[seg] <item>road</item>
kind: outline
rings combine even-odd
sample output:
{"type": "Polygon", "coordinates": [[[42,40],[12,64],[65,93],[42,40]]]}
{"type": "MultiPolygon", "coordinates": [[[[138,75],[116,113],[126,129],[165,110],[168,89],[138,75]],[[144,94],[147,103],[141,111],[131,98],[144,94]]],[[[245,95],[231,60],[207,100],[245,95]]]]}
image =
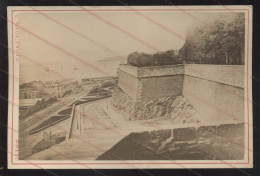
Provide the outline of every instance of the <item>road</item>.
{"type": "Polygon", "coordinates": [[[130,133],[134,131],[141,131],[154,129],[154,127],[146,128],[142,125],[135,122],[125,121],[120,114],[114,113],[110,104],[111,98],[103,99],[89,103],[87,103],[77,106],[72,126],[72,135],[70,139],[51,147],[51,148],[35,154],[27,159],[38,159],[42,160],[49,159],[55,159],[66,160],[69,158],[77,159],[94,160],[99,156],[108,150],[114,145],[130,133]],[[52,151],[60,151],[67,154],[65,156],[52,151]]]}
{"type": "Polygon", "coordinates": [[[110,148],[123,137],[111,131],[111,129],[119,127],[116,122],[112,121],[110,117],[106,115],[103,109],[107,107],[107,101],[111,98],[107,98],[76,106],[76,109],[74,119],[72,123],[72,135],[70,139],[63,142],[52,147],[56,151],[61,151],[62,153],[66,153],[66,156],[55,153],[52,149],[48,149],[33,155],[29,159],[59,159],[63,160],[65,159],[72,158],[92,160],[96,159],[97,157],[110,148]],[[101,121],[107,125],[107,128],[98,122],[101,121]]]}
{"type": "Polygon", "coordinates": [[[29,131],[45,121],[55,115],[62,110],[67,108],[70,104],[79,99],[80,99],[88,94],[88,92],[81,92],[78,94],[69,96],[69,97],[57,99],[59,100],[48,107],[37,112],[31,115],[26,118],[20,119],[19,124],[19,157],[21,158],[25,158],[31,155],[32,147],[39,142],[42,138],[42,133],[40,133],[33,135],[28,136],[27,133],[29,131]]]}
{"type": "Polygon", "coordinates": [[[71,97],[63,98],[59,98],[57,102],[54,103],[50,106],[43,109],[42,110],[35,113],[24,119],[21,119],[20,124],[20,128],[26,128],[26,131],[29,131],[37,126],[46,120],[57,114],[64,109],[68,108],[68,106],[79,99],[80,99],[88,94],[88,92],[81,92],[81,93],[74,95],[69,96],[71,97]]]}

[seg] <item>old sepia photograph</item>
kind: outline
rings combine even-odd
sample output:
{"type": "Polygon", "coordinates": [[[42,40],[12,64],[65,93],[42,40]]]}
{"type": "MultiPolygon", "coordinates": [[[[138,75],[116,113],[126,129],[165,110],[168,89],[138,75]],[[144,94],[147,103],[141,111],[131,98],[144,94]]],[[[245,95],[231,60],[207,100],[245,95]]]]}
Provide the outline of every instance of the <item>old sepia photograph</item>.
{"type": "Polygon", "coordinates": [[[252,130],[253,126],[252,121],[252,10],[250,6],[142,6],[78,7],[43,7],[8,7],[9,90],[8,145],[8,164],[8,168],[39,169],[35,165],[45,168],[65,168],[84,169],[109,168],[249,168],[253,166],[252,130]]]}

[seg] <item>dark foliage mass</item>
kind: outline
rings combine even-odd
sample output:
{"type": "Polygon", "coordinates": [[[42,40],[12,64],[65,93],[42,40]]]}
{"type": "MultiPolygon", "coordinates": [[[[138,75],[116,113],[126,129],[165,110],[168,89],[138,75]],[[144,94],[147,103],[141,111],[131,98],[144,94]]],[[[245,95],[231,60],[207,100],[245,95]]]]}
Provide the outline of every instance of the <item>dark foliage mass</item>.
{"type": "Polygon", "coordinates": [[[151,66],[170,65],[176,64],[180,64],[181,62],[177,54],[174,50],[169,50],[169,51],[153,54],[140,53],[136,52],[133,53],[128,56],[127,61],[128,64],[139,67],[151,66]]]}
{"type": "Polygon", "coordinates": [[[150,54],[134,52],[128,56],[127,61],[128,64],[139,67],[152,66],[169,65],[185,63],[206,64],[238,65],[244,65],[245,22],[245,15],[242,13],[225,13],[216,17],[215,17],[205,24],[197,23],[192,24],[188,29],[185,42],[181,49],[177,52],[173,50],[168,51],[154,54],[150,54]]]}
{"type": "Polygon", "coordinates": [[[227,64],[240,65],[244,64],[244,57],[245,23],[245,17],[243,13],[234,13],[232,14],[224,14],[216,18],[210,22],[205,25],[196,25],[191,28],[187,31],[187,35],[185,43],[179,52],[180,58],[188,63],[205,64],[227,64]]]}

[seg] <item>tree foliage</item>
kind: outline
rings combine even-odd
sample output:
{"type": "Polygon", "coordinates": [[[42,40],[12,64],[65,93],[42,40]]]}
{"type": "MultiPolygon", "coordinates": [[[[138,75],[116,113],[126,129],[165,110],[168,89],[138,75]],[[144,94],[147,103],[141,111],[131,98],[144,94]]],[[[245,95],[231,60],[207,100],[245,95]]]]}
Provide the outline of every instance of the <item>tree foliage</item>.
{"type": "Polygon", "coordinates": [[[201,26],[192,26],[187,32],[185,43],[178,53],[181,59],[186,61],[186,63],[209,64],[244,64],[244,59],[245,21],[245,17],[243,13],[234,13],[232,14],[219,16],[206,25],[201,26]]]}
{"type": "Polygon", "coordinates": [[[154,54],[150,54],[142,53],[135,52],[130,54],[127,59],[127,63],[131,65],[139,67],[154,66],[167,65],[180,64],[181,62],[177,54],[174,50],[169,50],[167,51],[154,54]]]}

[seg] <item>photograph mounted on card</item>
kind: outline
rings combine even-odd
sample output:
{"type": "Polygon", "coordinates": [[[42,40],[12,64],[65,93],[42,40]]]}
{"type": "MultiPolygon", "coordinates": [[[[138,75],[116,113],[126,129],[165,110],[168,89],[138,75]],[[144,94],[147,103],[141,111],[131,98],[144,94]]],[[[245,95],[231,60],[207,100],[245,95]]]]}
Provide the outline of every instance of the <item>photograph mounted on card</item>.
{"type": "Polygon", "coordinates": [[[101,6],[48,6],[12,7],[8,9],[9,94],[8,121],[8,168],[13,169],[84,169],[117,168],[121,169],[170,168],[253,168],[252,71],[252,6],[101,6]]]}

